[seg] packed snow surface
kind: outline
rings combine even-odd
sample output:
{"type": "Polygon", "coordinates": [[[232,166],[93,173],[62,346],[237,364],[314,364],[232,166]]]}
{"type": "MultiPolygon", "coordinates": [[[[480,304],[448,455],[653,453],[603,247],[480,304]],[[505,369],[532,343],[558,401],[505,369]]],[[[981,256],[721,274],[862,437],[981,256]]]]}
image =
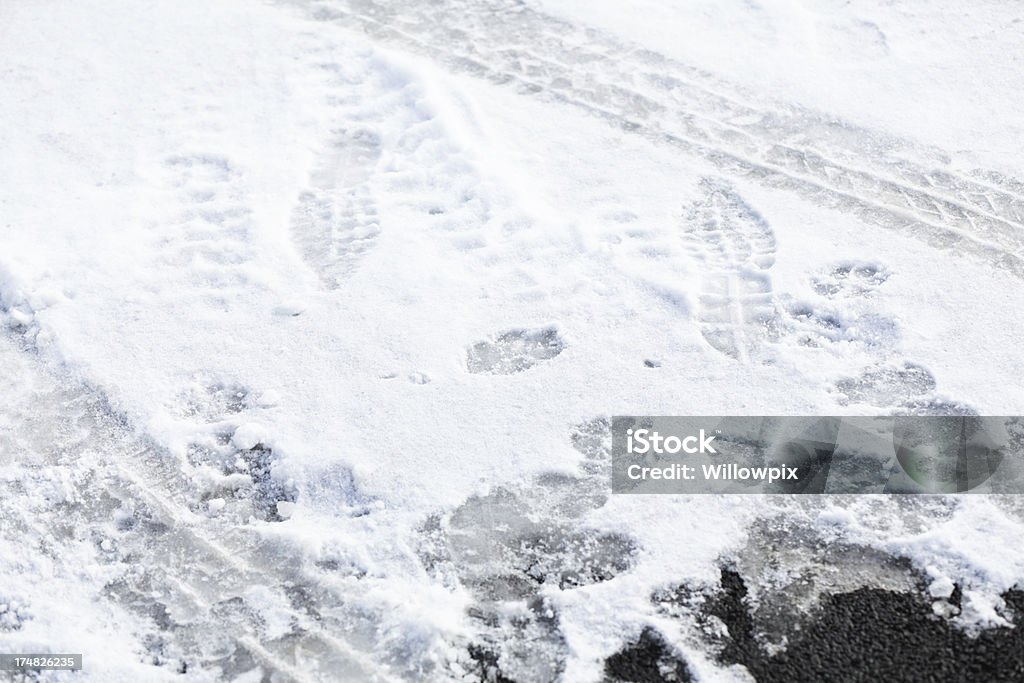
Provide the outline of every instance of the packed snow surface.
{"type": "MultiPolygon", "coordinates": [[[[935,3],[913,9],[881,3],[667,2],[490,1],[81,2],[4,3],[0,8],[0,486],[0,652],[86,652],[85,680],[479,680],[491,660],[514,680],[600,680],[604,661],[650,626],[666,634],[706,681],[740,675],[718,667],[691,625],[656,612],[651,595],[674,586],[712,584],[726,561],[785,580],[786,567],[760,568],[758,550],[775,533],[907,559],[939,599],[963,587],[962,628],[1006,624],[1000,594],[1024,579],[1024,507],[1010,497],[805,499],[609,495],[607,447],[609,415],[1023,413],[1024,174],[1019,93],[1024,91],[1024,9],[1003,3],[935,3]]],[[[869,570],[833,579],[831,588],[899,584],[900,579],[869,570]]]]}

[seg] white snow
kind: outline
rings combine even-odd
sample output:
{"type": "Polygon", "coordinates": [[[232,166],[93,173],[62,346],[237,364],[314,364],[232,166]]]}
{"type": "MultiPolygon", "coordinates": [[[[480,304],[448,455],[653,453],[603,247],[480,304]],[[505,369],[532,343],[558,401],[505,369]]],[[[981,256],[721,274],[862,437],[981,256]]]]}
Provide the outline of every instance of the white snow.
{"type": "MultiPolygon", "coordinates": [[[[529,492],[538,474],[579,474],[582,460],[569,437],[579,423],[614,414],[869,414],[891,410],[904,398],[965,403],[983,414],[1022,414],[1024,280],[975,253],[931,245],[928,236],[728,170],[728,165],[548,95],[534,96],[413,50],[399,40],[316,19],[306,3],[85,1],[5,4],[0,12],[0,310],[8,330],[0,348],[0,479],[8,491],[0,508],[0,540],[9,545],[35,523],[53,555],[0,552],[0,651],[87,651],[88,680],[151,680],[172,670],[147,663],[143,639],[151,621],[105,593],[129,572],[110,519],[111,539],[45,539],[62,502],[90,496],[89,473],[134,481],[145,499],[247,582],[246,567],[273,566],[265,582],[243,593],[269,641],[291,632],[296,617],[283,596],[300,575],[338,599],[328,615],[351,628],[330,647],[383,677],[443,679],[463,664],[458,646],[473,637],[470,588],[424,568],[421,545],[427,521],[504,487],[529,492]],[[684,238],[686,211],[708,200],[705,178],[716,178],[771,230],[765,261],[730,262],[684,238]],[[164,456],[105,455],[101,444],[64,463],[37,412],[77,410],[61,390],[94,394],[129,426],[111,442],[151,444],[164,456]],[[708,274],[765,289],[778,309],[778,336],[745,329],[736,358],[712,342],[708,274]],[[891,400],[844,398],[837,384],[876,366],[925,367],[937,386],[891,400]],[[841,264],[869,264],[886,275],[853,287],[841,264]],[[487,371],[474,372],[467,353],[487,342],[487,371]],[[842,322],[838,331],[815,325],[826,316],[842,322]],[[21,628],[2,628],[14,609],[21,628]],[[826,297],[814,283],[838,287],[826,297]]],[[[895,155],[928,169],[969,176],[980,167],[1023,178],[1017,94],[1024,89],[1018,8],[944,3],[913,10],[872,2],[811,8],[787,3],[625,3],[542,0],[527,7],[603,29],[617,41],[659,52],[708,74],[707,83],[769,115],[786,102],[874,131],[907,144],[895,155]]],[[[744,546],[751,523],[782,505],[767,498],[618,496],[580,516],[578,528],[631,538],[638,549],[630,570],[573,590],[544,585],[568,648],[564,680],[597,680],[604,659],[653,622],[650,592],[680,582],[714,583],[720,559],[744,546]]],[[[807,527],[905,557],[933,578],[933,597],[965,585],[963,623],[1000,624],[998,595],[1024,578],[1021,508],[1010,500],[967,497],[936,518],[872,499],[807,503],[807,527]]],[[[922,216],[965,232],[958,219],[903,208],[893,214],[909,226],[922,216]]],[[[678,124],[672,107],[646,116],[652,131],[678,124]]],[[[762,114],[734,114],[730,127],[755,130],[762,114]]],[[[983,210],[1021,226],[1022,214],[995,207],[983,210]]],[[[981,241],[1010,253],[1009,241],[983,231],[981,241]]],[[[877,188],[865,199],[883,213],[889,197],[877,188]]],[[[814,128],[807,144],[845,144],[814,128]]],[[[190,680],[215,679],[213,669],[189,671],[190,680]]]]}

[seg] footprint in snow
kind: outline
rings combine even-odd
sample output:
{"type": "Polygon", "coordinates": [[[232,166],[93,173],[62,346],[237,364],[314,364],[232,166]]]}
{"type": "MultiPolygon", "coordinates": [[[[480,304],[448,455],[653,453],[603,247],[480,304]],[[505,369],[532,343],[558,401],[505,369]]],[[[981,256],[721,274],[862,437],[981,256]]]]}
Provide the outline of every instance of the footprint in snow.
{"type": "Polygon", "coordinates": [[[467,367],[470,373],[479,374],[508,375],[524,371],[559,355],[566,347],[565,343],[554,327],[546,327],[537,329],[516,329],[505,331],[492,338],[475,343],[467,351],[467,367]]]}
{"type": "Polygon", "coordinates": [[[813,289],[819,294],[830,299],[863,298],[870,296],[883,284],[889,279],[889,272],[885,267],[875,263],[852,261],[847,261],[834,264],[821,273],[813,277],[811,281],[813,289]]]}
{"type": "Polygon", "coordinates": [[[701,262],[702,276],[698,301],[697,317],[702,335],[711,347],[723,354],[743,363],[756,358],[765,343],[777,340],[780,335],[780,317],[775,303],[769,271],[775,260],[776,243],[774,234],[768,222],[727,183],[716,179],[704,178],[700,185],[704,196],[686,210],[683,221],[684,242],[701,262]]]}
{"type": "Polygon", "coordinates": [[[291,220],[291,235],[300,253],[328,289],[336,289],[342,280],[354,271],[363,257],[375,244],[380,231],[376,206],[369,188],[381,151],[381,139],[376,133],[365,129],[342,129],[334,132],[321,152],[306,187],[299,195],[291,220]]]}

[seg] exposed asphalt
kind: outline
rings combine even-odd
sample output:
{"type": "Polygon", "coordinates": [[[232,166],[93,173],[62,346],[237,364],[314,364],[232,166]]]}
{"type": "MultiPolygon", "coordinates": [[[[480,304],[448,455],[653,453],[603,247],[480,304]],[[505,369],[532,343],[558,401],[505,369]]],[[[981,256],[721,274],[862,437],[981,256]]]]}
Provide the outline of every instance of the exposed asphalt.
{"type": "MultiPolygon", "coordinates": [[[[781,683],[835,681],[1024,682],[1024,627],[1024,590],[1008,590],[1003,596],[1017,628],[1004,627],[988,629],[973,638],[948,620],[935,615],[929,601],[921,594],[867,588],[823,596],[818,610],[804,622],[784,650],[769,655],[754,636],[754,623],[743,578],[732,570],[722,570],[720,592],[704,606],[706,615],[719,618],[729,631],[719,655],[721,665],[741,664],[760,683],[781,683]]],[[[635,643],[608,658],[605,667],[606,680],[645,683],[692,680],[690,669],[654,630],[646,630],[635,643]]],[[[957,589],[950,600],[957,603],[960,593],[957,589]]]]}

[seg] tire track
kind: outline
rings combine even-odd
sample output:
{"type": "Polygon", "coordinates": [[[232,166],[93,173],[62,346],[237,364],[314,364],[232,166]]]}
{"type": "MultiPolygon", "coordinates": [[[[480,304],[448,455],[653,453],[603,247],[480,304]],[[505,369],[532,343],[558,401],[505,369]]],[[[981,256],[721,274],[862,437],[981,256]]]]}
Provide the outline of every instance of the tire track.
{"type": "Polygon", "coordinates": [[[769,187],[787,190],[821,205],[858,216],[867,222],[918,238],[935,247],[970,253],[1024,279],[1024,200],[1019,183],[993,172],[979,171],[971,178],[891,156],[895,152],[931,157],[936,164],[944,163],[942,153],[895,137],[855,127],[806,110],[754,108],[718,92],[723,87],[710,76],[652,52],[621,43],[600,32],[577,26],[521,6],[503,7],[486,2],[452,2],[432,4],[428,10],[362,0],[313,5],[312,17],[369,34],[372,38],[436,60],[451,69],[515,88],[518,92],[576,106],[623,129],[709,161],[724,172],[751,178],[769,187]]]}
{"type": "MultiPolygon", "coordinates": [[[[173,667],[180,673],[212,669],[233,677],[259,666],[276,680],[392,680],[383,666],[357,646],[335,634],[353,635],[351,594],[330,577],[317,574],[304,563],[281,563],[280,549],[268,544],[255,530],[210,519],[190,508],[192,486],[173,456],[138,434],[97,389],[60,380],[41,364],[27,335],[2,335],[0,355],[15,363],[32,381],[31,410],[22,403],[11,416],[0,413],[0,420],[27,427],[7,453],[29,473],[26,485],[47,487],[46,478],[72,472],[74,491],[66,491],[59,508],[40,515],[21,507],[21,501],[32,500],[32,490],[17,491],[0,505],[0,536],[37,539],[36,551],[51,557],[60,566],[63,544],[87,537],[95,544],[95,564],[119,564],[126,569],[104,587],[103,597],[140,616],[153,627],[139,635],[141,652],[155,665],[173,667]],[[276,621],[286,620],[287,626],[268,626],[260,602],[271,604],[276,621]]],[[[66,567],[69,572],[81,571],[82,567],[66,567]]]]}

